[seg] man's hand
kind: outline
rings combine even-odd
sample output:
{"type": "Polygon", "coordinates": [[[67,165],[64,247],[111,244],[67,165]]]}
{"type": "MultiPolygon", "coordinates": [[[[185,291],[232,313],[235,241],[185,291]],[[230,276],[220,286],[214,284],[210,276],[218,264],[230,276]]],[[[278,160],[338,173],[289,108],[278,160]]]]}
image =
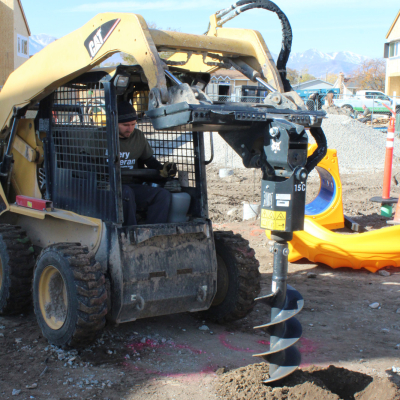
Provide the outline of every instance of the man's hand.
{"type": "Polygon", "coordinates": [[[160,169],[160,175],[164,178],[173,177],[175,176],[177,172],[177,168],[176,163],[170,162],[165,162],[161,171],[160,169]]]}

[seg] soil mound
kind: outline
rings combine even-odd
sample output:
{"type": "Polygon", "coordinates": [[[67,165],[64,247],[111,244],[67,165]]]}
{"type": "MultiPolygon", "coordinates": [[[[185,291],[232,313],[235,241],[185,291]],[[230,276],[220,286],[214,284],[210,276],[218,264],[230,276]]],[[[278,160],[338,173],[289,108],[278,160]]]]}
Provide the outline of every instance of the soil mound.
{"type": "Polygon", "coordinates": [[[372,377],[364,374],[333,366],[327,368],[311,367],[297,371],[274,386],[267,386],[261,382],[269,377],[268,364],[260,363],[230,371],[221,376],[218,382],[217,392],[220,398],[234,400],[356,400],[400,400],[400,392],[395,384],[386,379],[372,377]]]}

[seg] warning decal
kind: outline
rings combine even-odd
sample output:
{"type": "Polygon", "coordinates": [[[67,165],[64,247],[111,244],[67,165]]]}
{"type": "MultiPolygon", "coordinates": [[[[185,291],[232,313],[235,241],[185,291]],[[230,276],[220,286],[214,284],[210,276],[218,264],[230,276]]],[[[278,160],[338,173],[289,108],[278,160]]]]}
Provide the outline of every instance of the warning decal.
{"type": "Polygon", "coordinates": [[[286,228],[286,212],[278,211],[269,211],[271,210],[262,209],[261,214],[261,228],[268,229],[266,230],[284,231],[286,228]]]}

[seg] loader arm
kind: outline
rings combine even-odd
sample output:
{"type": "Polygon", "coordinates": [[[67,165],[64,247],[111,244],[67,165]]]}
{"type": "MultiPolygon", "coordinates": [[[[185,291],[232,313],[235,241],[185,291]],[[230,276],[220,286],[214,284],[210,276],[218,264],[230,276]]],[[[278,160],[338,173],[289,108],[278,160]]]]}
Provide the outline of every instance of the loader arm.
{"type": "Polygon", "coordinates": [[[219,28],[216,36],[198,35],[149,29],[143,17],[137,14],[105,13],[96,16],[81,28],[54,42],[28,60],[10,75],[0,94],[0,130],[2,140],[8,133],[13,107],[23,107],[35,104],[62,85],[98,65],[114,54],[120,51],[134,56],[138,63],[142,67],[150,89],[159,88],[162,103],[168,103],[169,97],[164,70],[168,68],[159,55],[159,51],[181,52],[176,56],[182,60],[182,52],[193,52],[193,58],[185,68],[200,72],[214,70],[216,66],[210,66],[210,61],[218,64],[214,56],[227,57],[244,60],[256,70],[262,72],[278,91],[283,92],[283,87],[277,70],[266,45],[259,33],[251,30],[242,30],[219,28]]]}

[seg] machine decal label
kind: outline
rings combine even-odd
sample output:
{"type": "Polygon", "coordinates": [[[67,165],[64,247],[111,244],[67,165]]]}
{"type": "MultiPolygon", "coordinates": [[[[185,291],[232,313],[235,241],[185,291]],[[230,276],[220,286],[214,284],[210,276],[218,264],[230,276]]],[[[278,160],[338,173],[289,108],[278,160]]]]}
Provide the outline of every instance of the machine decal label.
{"type": "Polygon", "coordinates": [[[281,211],[273,211],[262,209],[261,214],[261,228],[278,231],[284,231],[286,228],[286,214],[288,213],[281,211]]]}
{"type": "Polygon", "coordinates": [[[272,193],[268,192],[264,192],[263,205],[263,207],[272,207],[273,195],[272,193]]]}
{"type": "Polygon", "coordinates": [[[306,185],[303,183],[299,183],[301,184],[296,184],[294,185],[296,193],[297,192],[305,192],[306,190],[306,185]]]}
{"type": "Polygon", "coordinates": [[[278,200],[276,202],[276,206],[279,207],[289,207],[290,201],[286,201],[278,200]]]}
{"type": "Polygon", "coordinates": [[[276,199],[279,200],[291,200],[291,194],[276,194],[276,199]]]}
{"type": "Polygon", "coordinates": [[[271,145],[271,149],[275,154],[279,151],[281,150],[280,147],[281,141],[279,142],[273,141],[271,145]]]}
{"type": "Polygon", "coordinates": [[[94,30],[85,41],[84,44],[92,60],[93,59],[107,40],[121,20],[122,19],[117,19],[106,22],[102,25],[94,30]]]}

